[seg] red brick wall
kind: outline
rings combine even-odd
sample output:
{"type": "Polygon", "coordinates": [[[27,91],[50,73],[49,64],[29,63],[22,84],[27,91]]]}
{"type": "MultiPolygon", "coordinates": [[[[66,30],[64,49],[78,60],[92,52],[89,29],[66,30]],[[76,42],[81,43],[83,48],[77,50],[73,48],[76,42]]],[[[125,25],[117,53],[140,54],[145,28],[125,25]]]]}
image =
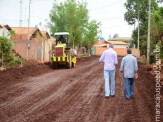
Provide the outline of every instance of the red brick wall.
{"type": "MultiPolygon", "coordinates": [[[[126,56],[127,54],[127,48],[113,48],[117,53],[117,55],[122,56],[126,56]]],[[[102,55],[103,52],[109,48],[103,47],[94,47],[96,48],[95,51],[96,55],[102,55]]],[[[131,47],[132,53],[133,56],[134,54],[134,49],[132,48],[131,47]]],[[[136,57],[137,55],[137,49],[135,49],[135,55],[136,57]]],[[[138,53],[140,57],[140,50],[138,53]]]]}
{"type": "MultiPolygon", "coordinates": [[[[27,59],[27,36],[29,35],[25,34],[21,34],[23,35],[17,34],[13,36],[14,38],[14,45],[13,49],[19,54],[26,59],[27,59]]],[[[38,46],[42,46],[41,43],[42,45],[41,41],[42,43],[42,37],[37,31],[36,33],[37,35],[30,40],[30,47],[28,51],[28,59],[32,59],[36,60],[36,49],[38,46]]]]}
{"type": "Polygon", "coordinates": [[[27,40],[28,39],[28,35],[26,34],[15,34],[17,35],[13,35],[14,40],[27,40]]]}
{"type": "MultiPolygon", "coordinates": [[[[26,59],[27,57],[27,40],[20,40],[22,41],[18,40],[14,40],[14,45],[13,49],[19,54],[26,59]]],[[[30,48],[28,50],[28,58],[31,59],[35,59],[35,44],[34,39],[33,37],[31,41],[30,39],[30,48]]]]}
{"type": "Polygon", "coordinates": [[[19,41],[21,40],[14,40],[14,45],[13,49],[19,54],[23,57],[26,58],[27,56],[27,41],[25,40],[19,41]]]}

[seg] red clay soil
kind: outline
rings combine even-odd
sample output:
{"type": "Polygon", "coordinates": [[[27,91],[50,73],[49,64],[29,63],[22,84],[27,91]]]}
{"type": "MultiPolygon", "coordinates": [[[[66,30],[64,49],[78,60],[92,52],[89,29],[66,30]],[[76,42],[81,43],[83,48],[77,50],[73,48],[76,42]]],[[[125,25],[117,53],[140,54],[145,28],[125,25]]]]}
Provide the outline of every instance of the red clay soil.
{"type": "Polygon", "coordinates": [[[31,122],[53,122],[51,121],[60,122],[126,122],[155,122],[155,101],[154,97],[155,91],[155,81],[154,77],[149,72],[149,68],[142,64],[139,64],[139,78],[135,82],[134,96],[131,100],[126,100],[124,96],[124,90],[123,79],[121,79],[119,72],[120,63],[122,58],[119,56],[119,63],[116,69],[116,96],[108,99],[104,98],[104,84],[103,69],[103,65],[99,64],[98,61],[99,57],[93,56],[90,58],[85,58],[79,59],[75,68],[69,69],[60,69],[52,70],[48,64],[41,64],[39,63],[27,65],[21,68],[17,69],[12,69],[0,72],[0,122],[24,122],[22,121],[31,122]]]}
{"type": "Polygon", "coordinates": [[[41,63],[39,63],[33,60],[30,60],[26,62],[23,67],[19,68],[12,68],[1,71],[0,72],[0,90],[3,89],[9,85],[10,85],[16,82],[21,82],[24,80],[21,80],[27,77],[30,77],[43,74],[47,72],[52,71],[52,70],[49,65],[50,65],[49,63],[45,64],[41,63]]]}

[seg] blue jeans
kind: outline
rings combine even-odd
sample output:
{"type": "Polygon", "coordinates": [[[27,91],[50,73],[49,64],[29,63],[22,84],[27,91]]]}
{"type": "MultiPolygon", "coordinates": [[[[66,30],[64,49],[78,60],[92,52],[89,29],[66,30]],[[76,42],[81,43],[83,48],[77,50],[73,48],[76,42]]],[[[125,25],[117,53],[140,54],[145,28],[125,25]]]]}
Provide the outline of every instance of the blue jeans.
{"type": "Polygon", "coordinates": [[[115,70],[104,70],[105,86],[105,96],[108,96],[106,97],[110,96],[110,92],[109,81],[109,76],[111,76],[111,95],[115,95],[115,70]]]}
{"type": "Polygon", "coordinates": [[[125,82],[125,93],[126,93],[126,98],[129,99],[133,96],[133,91],[134,91],[134,78],[124,78],[124,82],[125,82]],[[130,87],[130,88],[129,88],[130,87]],[[130,90],[129,90],[130,89],[130,90]]]}

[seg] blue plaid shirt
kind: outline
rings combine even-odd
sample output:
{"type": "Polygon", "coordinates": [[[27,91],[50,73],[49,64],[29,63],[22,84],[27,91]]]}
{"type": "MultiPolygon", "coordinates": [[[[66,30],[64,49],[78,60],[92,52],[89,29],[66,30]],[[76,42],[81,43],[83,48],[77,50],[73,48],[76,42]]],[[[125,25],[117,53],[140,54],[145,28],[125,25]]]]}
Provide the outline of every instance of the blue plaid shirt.
{"type": "Polygon", "coordinates": [[[133,56],[130,54],[126,55],[128,56],[123,57],[121,64],[120,71],[124,71],[124,77],[127,78],[134,78],[135,73],[138,69],[137,63],[137,59],[133,56]]]}

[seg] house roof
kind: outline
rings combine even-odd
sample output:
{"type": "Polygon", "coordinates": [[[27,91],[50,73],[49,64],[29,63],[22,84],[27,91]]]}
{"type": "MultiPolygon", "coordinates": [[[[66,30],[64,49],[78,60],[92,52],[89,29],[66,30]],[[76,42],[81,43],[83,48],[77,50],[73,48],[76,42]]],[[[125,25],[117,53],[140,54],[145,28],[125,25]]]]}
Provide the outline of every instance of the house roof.
{"type": "Polygon", "coordinates": [[[102,40],[98,41],[97,41],[95,45],[98,45],[105,44],[105,41],[100,41],[102,40]]]}
{"type": "Polygon", "coordinates": [[[55,36],[60,35],[64,35],[62,36],[66,35],[70,35],[69,34],[68,32],[57,32],[56,31],[55,36]]]}
{"type": "Polygon", "coordinates": [[[0,28],[6,27],[8,30],[12,30],[10,26],[2,24],[0,24],[0,28]]]}
{"type": "Polygon", "coordinates": [[[46,31],[41,31],[42,35],[45,37],[46,35],[47,39],[50,39],[50,36],[48,32],[46,31]]]}
{"type": "Polygon", "coordinates": [[[104,41],[106,42],[110,44],[110,43],[114,45],[127,45],[129,44],[121,41],[104,41]]]}
{"type": "MultiPolygon", "coordinates": [[[[28,35],[28,27],[12,27],[12,30],[14,30],[16,34],[28,35]]],[[[29,37],[31,37],[37,30],[39,32],[41,36],[43,36],[39,29],[36,27],[29,27],[29,37]]]]}
{"type": "Polygon", "coordinates": [[[133,39],[130,37],[118,37],[116,38],[108,39],[108,41],[131,41],[133,39]]]}
{"type": "Polygon", "coordinates": [[[108,44],[102,44],[98,45],[93,45],[96,47],[104,47],[110,45],[108,44]]]}

